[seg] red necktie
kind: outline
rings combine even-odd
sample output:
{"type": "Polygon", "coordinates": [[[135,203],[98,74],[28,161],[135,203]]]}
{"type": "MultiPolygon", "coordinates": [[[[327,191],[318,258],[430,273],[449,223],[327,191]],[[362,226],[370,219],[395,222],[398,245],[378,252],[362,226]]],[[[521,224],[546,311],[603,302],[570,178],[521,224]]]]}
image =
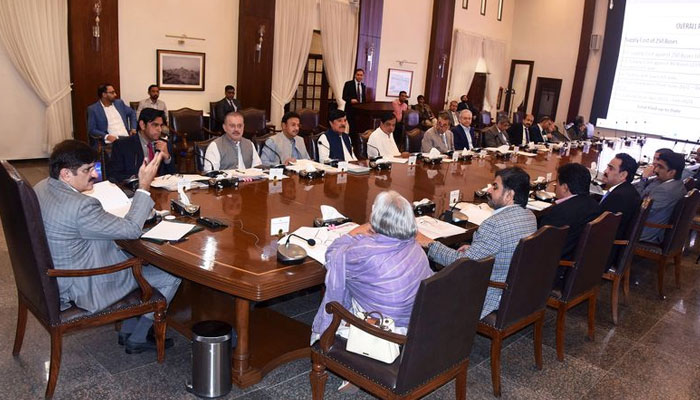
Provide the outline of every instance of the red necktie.
{"type": "Polygon", "coordinates": [[[153,142],[152,142],[148,144],[148,162],[152,161],[154,159],[154,155],[153,142]]]}

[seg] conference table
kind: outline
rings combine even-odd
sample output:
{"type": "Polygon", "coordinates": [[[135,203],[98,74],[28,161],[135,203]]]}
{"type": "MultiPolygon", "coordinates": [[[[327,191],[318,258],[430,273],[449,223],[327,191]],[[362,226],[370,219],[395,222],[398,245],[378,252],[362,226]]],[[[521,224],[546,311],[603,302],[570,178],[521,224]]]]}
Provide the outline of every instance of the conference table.
{"type": "MultiPolygon", "coordinates": [[[[313,219],[320,216],[320,205],[330,205],[359,224],[369,221],[373,200],[378,193],[390,189],[398,192],[410,201],[430,199],[436,204],[435,218],[448,207],[450,190],[460,189],[463,201],[474,201],[474,192],[491,183],[497,170],[516,165],[528,172],[532,180],[551,172],[555,179],[557,166],[575,161],[588,166],[595,161],[601,171],[617,150],[604,145],[602,151],[573,149],[568,156],[561,156],[556,152],[542,152],[533,157],[520,155],[505,159],[491,155],[462,162],[452,162],[431,166],[419,162],[414,166],[395,163],[390,170],[372,171],[367,175],[329,174],[322,178],[307,180],[293,174],[279,181],[258,181],[240,184],[238,188],[192,190],[188,193],[192,202],[200,205],[201,216],[218,218],[229,226],[219,230],[206,229],[188,236],[187,240],[177,243],[158,244],[143,240],[119,241],[119,245],[132,254],[184,280],[168,311],[168,325],[191,338],[191,326],[198,321],[212,319],[227,321],[237,330],[238,341],[233,354],[232,381],[240,387],[246,387],[256,383],[280,364],[309,356],[310,326],[265,307],[253,307],[257,303],[311,288],[324,283],[325,269],[321,264],[309,258],[299,265],[283,265],[276,260],[277,236],[270,233],[271,218],[290,216],[290,232],[300,227],[312,225],[313,219]]],[[[158,210],[169,209],[170,199],[176,198],[177,193],[154,188],[150,192],[158,210]]],[[[467,240],[478,227],[470,224],[466,237],[445,239],[449,245],[467,240]]],[[[184,221],[194,223],[194,219],[180,218],[184,221]]]]}

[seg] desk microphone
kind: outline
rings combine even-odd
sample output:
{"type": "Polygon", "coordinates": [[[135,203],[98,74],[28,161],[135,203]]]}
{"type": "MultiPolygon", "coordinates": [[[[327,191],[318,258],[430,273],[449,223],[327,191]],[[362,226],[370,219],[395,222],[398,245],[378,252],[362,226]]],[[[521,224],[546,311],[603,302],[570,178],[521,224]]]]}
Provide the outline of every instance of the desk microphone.
{"type": "Polygon", "coordinates": [[[283,264],[298,264],[303,262],[307,255],[306,250],[301,246],[291,243],[290,240],[292,236],[302,239],[310,246],[314,246],[317,242],[313,239],[306,239],[294,233],[290,233],[287,237],[287,239],[284,244],[279,244],[277,250],[277,260],[283,264]]]}
{"type": "Polygon", "coordinates": [[[468,220],[468,216],[460,211],[454,211],[459,203],[461,203],[461,200],[459,200],[447,210],[443,212],[441,216],[441,220],[453,224],[465,224],[468,220]]]}
{"type": "MultiPolygon", "coordinates": [[[[338,160],[330,158],[330,154],[331,150],[326,144],[320,141],[317,141],[317,145],[321,145],[329,151],[329,158],[323,162],[323,163],[337,168],[338,164],[338,160]]],[[[320,158],[319,156],[319,160],[320,162],[320,158]]]]}
{"type": "Polygon", "coordinates": [[[370,161],[375,161],[381,158],[382,158],[382,156],[380,150],[375,146],[368,143],[366,143],[367,146],[372,148],[376,150],[377,152],[377,157],[374,157],[370,158],[370,161]]]}
{"type": "Polygon", "coordinates": [[[201,174],[203,175],[212,178],[214,178],[223,173],[223,172],[214,168],[214,166],[213,162],[209,160],[209,159],[202,155],[197,152],[195,156],[201,159],[201,160],[209,162],[212,169],[212,170],[201,174]]]}

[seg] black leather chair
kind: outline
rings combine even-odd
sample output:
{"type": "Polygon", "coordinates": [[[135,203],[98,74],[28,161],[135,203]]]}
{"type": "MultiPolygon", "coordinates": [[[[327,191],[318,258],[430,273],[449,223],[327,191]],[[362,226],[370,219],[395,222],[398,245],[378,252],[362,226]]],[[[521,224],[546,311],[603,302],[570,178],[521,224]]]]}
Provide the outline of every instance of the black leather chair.
{"type": "Polygon", "coordinates": [[[645,226],[665,229],[664,237],[663,241],[659,244],[644,242],[639,242],[635,250],[635,254],[640,256],[657,262],[658,282],[658,291],[661,298],[665,298],[663,291],[664,277],[665,268],[669,259],[673,259],[675,264],[675,276],[676,286],[680,289],[681,262],[682,252],[687,240],[693,218],[697,212],[698,206],[700,203],[700,193],[697,189],[693,189],[676,204],[669,224],[657,224],[646,222],[645,226]]]}
{"type": "Polygon", "coordinates": [[[216,111],[216,104],[219,102],[209,102],[209,111],[210,109],[209,118],[209,129],[213,132],[223,132],[223,128],[216,122],[218,119],[218,115],[216,111]]]}
{"type": "Polygon", "coordinates": [[[402,119],[403,124],[404,132],[407,132],[416,128],[419,128],[420,122],[420,113],[417,111],[412,109],[408,109],[403,112],[402,119]]]}
{"type": "Polygon", "coordinates": [[[191,172],[194,168],[194,164],[192,160],[193,150],[192,143],[196,141],[208,140],[212,136],[219,136],[204,126],[203,111],[186,108],[169,111],[170,130],[175,152],[178,158],[178,166],[179,172],[191,172]]]}
{"type": "Polygon", "coordinates": [[[259,155],[261,155],[264,144],[269,138],[275,135],[275,133],[270,133],[263,135],[259,136],[255,136],[252,140],[257,151],[259,155]]]}
{"type": "Polygon", "coordinates": [[[129,102],[130,108],[131,108],[135,111],[137,111],[140,103],[139,101],[131,101],[129,102]]]}
{"type": "MultiPolygon", "coordinates": [[[[202,173],[204,169],[205,164],[210,163],[205,157],[206,151],[210,143],[217,138],[212,138],[207,140],[195,142],[193,144],[193,149],[195,160],[195,167],[197,173],[202,173]]],[[[209,165],[210,167],[213,165],[209,165]]]]}
{"type": "Polygon", "coordinates": [[[546,305],[557,309],[556,336],[556,347],[558,361],[564,361],[565,317],[568,310],[587,300],[588,304],[588,336],[592,341],[594,337],[596,300],[601,278],[601,272],[608,261],[609,256],[621,218],[621,214],[613,214],[606,211],[597,218],[586,225],[577,245],[574,261],[560,261],[560,265],[571,269],[567,273],[562,289],[552,290],[546,305]]]}
{"type": "Polygon", "coordinates": [[[319,112],[312,109],[305,108],[297,111],[300,117],[300,128],[299,135],[303,137],[316,134],[328,130],[324,125],[320,124],[319,112]]]}
{"type": "Polygon", "coordinates": [[[327,376],[326,367],[358,386],[383,399],[416,398],[423,396],[456,377],[456,394],[458,399],[465,399],[468,361],[479,316],[485,296],[494,258],[477,261],[464,259],[456,262],[421,283],[415,299],[406,336],[386,332],[368,324],[354,316],[337,302],[328,303],[326,311],[333,314],[333,322],[311,349],[312,369],[310,376],[313,400],[322,399],[327,376]],[[401,353],[393,364],[386,364],[345,350],[346,340],[335,335],[342,319],[369,333],[403,345],[401,353]]]}
{"type": "Polygon", "coordinates": [[[491,339],[491,368],[493,392],[496,397],[501,396],[500,377],[500,356],[503,339],[534,323],[534,350],[537,369],[542,369],[542,331],[546,304],[559,262],[559,257],[566,240],[568,227],[559,228],[550,226],[544,226],[528,237],[521,239],[513,254],[505,283],[491,282],[490,286],[503,289],[498,309],[484,317],[477,326],[478,333],[491,339]]]}
{"type": "Polygon", "coordinates": [[[18,293],[18,315],[13,354],[17,358],[21,349],[29,310],[51,335],[51,356],[45,398],[52,398],[59,373],[62,350],[62,337],[64,333],[111,323],[150,312],[154,312],[158,363],[164,360],[165,317],[166,299],[144,279],[141,273],[142,260],[135,258],[110,266],[92,269],[54,270],[37,196],[30,184],[6,161],[2,159],[0,171],[0,213],[18,293]],[[140,287],[106,309],[91,314],[75,306],[60,312],[59,290],[56,277],[85,277],[111,273],[130,267],[140,287]]]}
{"type": "Polygon", "coordinates": [[[374,130],[372,129],[368,129],[360,134],[361,144],[360,160],[361,159],[368,159],[367,150],[368,150],[367,145],[369,138],[370,137],[374,130]]]}
{"type": "Polygon", "coordinates": [[[424,133],[420,128],[415,128],[406,132],[405,138],[406,136],[406,143],[405,147],[407,152],[412,153],[421,152],[421,145],[424,133]]]}
{"type": "Polygon", "coordinates": [[[318,140],[323,133],[323,132],[303,137],[308,153],[311,159],[317,162],[319,161],[318,140]]]}
{"type": "Polygon", "coordinates": [[[623,300],[626,305],[629,292],[630,267],[638,241],[654,200],[647,197],[642,202],[641,206],[632,220],[634,223],[628,228],[627,239],[614,241],[614,246],[624,246],[618,254],[613,265],[603,274],[603,279],[612,281],[611,296],[611,307],[612,317],[614,324],[618,324],[618,309],[620,285],[622,284],[623,294],[623,300]]]}
{"type": "Polygon", "coordinates": [[[268,127],[267,123],[265,110],[251,108],[247,108],[240,111],[244,118],[244,137],[251,139],[256,136],[263,135],[271,133],[274,127],[268,127]]]}

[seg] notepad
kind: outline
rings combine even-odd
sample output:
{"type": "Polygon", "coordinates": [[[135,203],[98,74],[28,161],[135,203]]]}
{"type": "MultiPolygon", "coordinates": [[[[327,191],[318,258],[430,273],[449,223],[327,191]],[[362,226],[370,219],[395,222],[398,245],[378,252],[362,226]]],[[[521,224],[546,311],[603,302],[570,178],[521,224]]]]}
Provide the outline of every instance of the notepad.
{"type": "Polygon", "coordinates": [[[150,239],[170,241],[176,241],[181,239],[196,226],[193,224],[165,221],[161,221],[161,222],[142,235],[141,237],[145,239],[150,239]]]}
{"type": "Polygon", "coordinates": [[[468,203],[459,203],[456,208],[457,208],[468,217],[468,222],[472,223],[476,225],[481,225],[481,223],[492,215],[494,210],[485,203],[478,204],[468,203]]]}
{"type": "Polygon", "coordinates": [[[438,238],[454,236],[465,233],[466,229],[457,226],[434,218],[429,216],[421,216],[416,218],[416,220],[419,232],[429,238],[434,240],[438,238]]]}
{"type": "Polygon", "coordinates": [[[128,213],[131,205],[131,201],[121,189],[116,185],[108,181],[103,181],[93,185],[93,189],[83,193],[98,200],[105,211],[122,218],[128,213]]]}

